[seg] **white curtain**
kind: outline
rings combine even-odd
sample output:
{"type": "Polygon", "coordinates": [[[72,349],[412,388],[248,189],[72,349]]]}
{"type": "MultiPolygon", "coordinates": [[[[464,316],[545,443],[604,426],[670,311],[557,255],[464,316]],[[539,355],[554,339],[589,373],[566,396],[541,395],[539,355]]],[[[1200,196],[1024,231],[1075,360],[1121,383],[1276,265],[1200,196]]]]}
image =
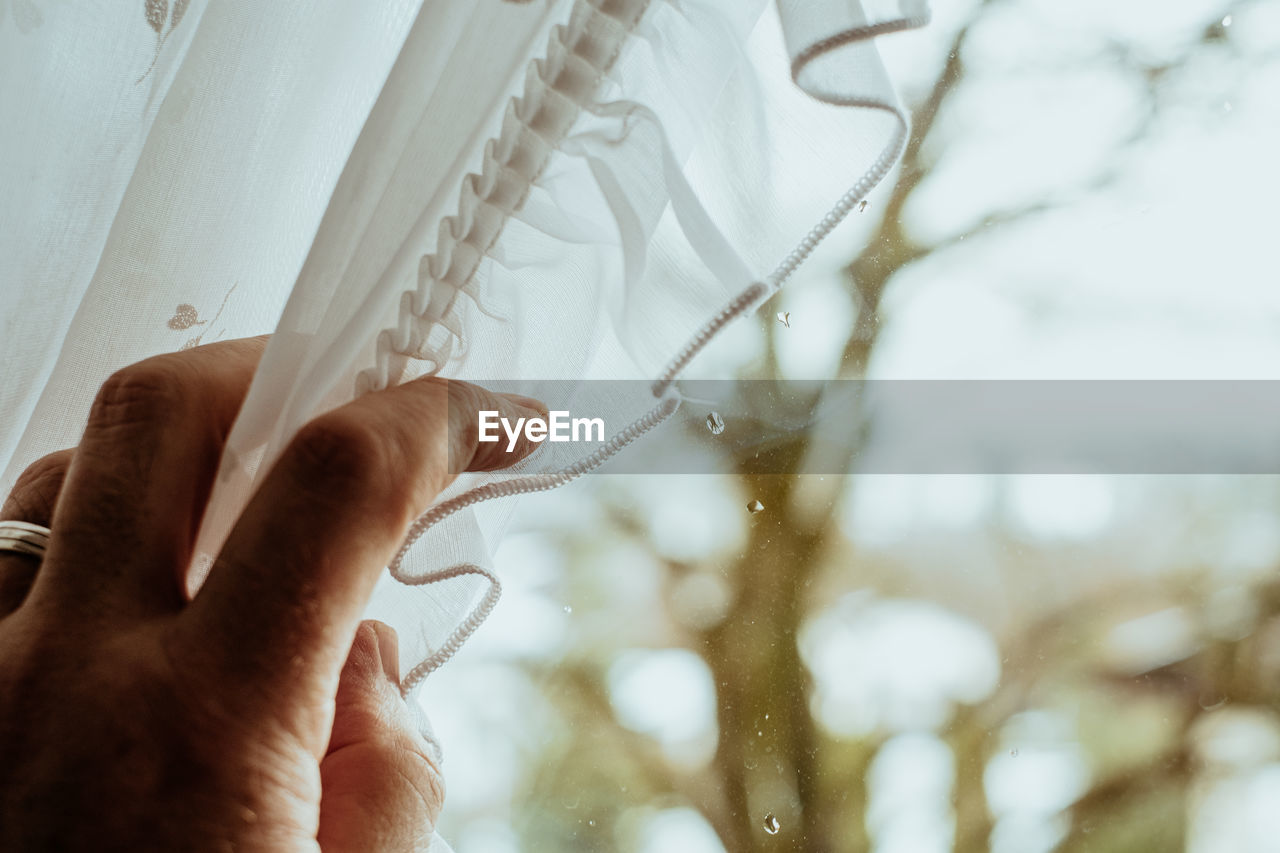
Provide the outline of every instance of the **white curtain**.
{"type": "Polygon", "coordinates": [[[514,472],[463,476],[416,526],[370,609],[398,629],[410,689],[451,654],[496,602],[497,578],[484,566],[509,502],[485,499],[554,487],[589,469],[673,412],[681,400],[674,380],[717,330],[767,300],[815,246],[892,168],[906,140],[907,123],[873,44],[874,36],[925,24],[927,11],[919,0],[870,4],[846,0],[495,0],[311,0],[307,3],[187,0],[78,4],[57,0],[0,0],[0,455],[4,492],[38,455],[76,443],[94,392],[111,371],[151,354],[275,330],[228,447],[199,548],[206,564],[266,467],[302,422],[361,393],[432,371],[500,387],[513,379],[646,378],[650,391],[614,405],[635,417],[603,450],[547,445],[514,472]]]}

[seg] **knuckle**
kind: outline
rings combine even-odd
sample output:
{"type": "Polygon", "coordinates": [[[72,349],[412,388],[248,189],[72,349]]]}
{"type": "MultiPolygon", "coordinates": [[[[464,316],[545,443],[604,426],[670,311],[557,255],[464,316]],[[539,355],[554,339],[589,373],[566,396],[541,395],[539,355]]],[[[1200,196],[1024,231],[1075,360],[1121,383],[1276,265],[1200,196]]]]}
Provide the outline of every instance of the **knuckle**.
{"type": "Polygon", "coordinates": [[[177,366],[163,358],[153,358],[122,369],[111,375],[102,386],[91,409],[89,423],[102,427],[126,426],[166,419],[185,407],[188,393],[188,384],[177,366]]]}
{"type": "Polygon", "coordinates": [[[302,428],[293,441],[292,453],[296,475],[303,485],[324,492],[333,491],[339,497],[343,496],[339,490],[354,491],[362,498],[372,497],[370,493],[393,473],[386,444],[373,428],[350,417],[328,415],[311,422],[302,428]]]}
{"type": "Polygon", "coordinates": [[[453,414],[458,404],[456,394],[466,384],[437,377],[423,377],[397,389],[394,398],[389,398],[387,440],[388,451],[396,462],[395,477],[388,481],[399,509],[408,511],[410,518],[425,510],[443,487],[442,476],[448,466],[447,447],[453,427],[453,414]]]}
{"type": "Polygon", "coordinates": [[[426,375],[413,380],[413,385],[429,389],[429,393],[443,399],[455,388],[465,385],[465,383],[436,375],[426,375]]]}
{"type": "Polygon", "coordinates": [[[5,514],[12,514],[22,520],[43,524],[51,517],[68,465],[69,454],[64,450],[43,457],[27,467],[17,479],[4,508],[5,514]]]}
{"type": "Polygon", "coordinates": [[[498,408],[496,403],[485,390],[467,383],[455,382],[449,385],[448,452],[448,470],[455,473],[467,470],[472,464],[479,449],[483,447],[480,442],[479,414],[481,410],[498,408]]]}
{"type": "Polygon", "coordinates": [[[493,408],[485,400],[484,395],[477,387],[463,383],[454,382],[449,385],[450,425],[459,433],[453,438],[462,442],[463,446],[470,447],[477,443],[479,434],[478,412],[484,408],[493,408]]]}
{"type": "Polygon", "coordinates": [[[465,415],[469,421],[474,419],[475,412],[486,406],[487,394],[479,387],[465,382],[453,381],[447,383],[446,392],[451,413],[465,415]]]}
{"type": "Polygon", "coordinates": [[[29,465],[19,476],[15,485],[27,488],[39,486],[51,480],[60,481],[65,473],[68,462],[66,451],[58,451],[44,456],[29,465]]]}

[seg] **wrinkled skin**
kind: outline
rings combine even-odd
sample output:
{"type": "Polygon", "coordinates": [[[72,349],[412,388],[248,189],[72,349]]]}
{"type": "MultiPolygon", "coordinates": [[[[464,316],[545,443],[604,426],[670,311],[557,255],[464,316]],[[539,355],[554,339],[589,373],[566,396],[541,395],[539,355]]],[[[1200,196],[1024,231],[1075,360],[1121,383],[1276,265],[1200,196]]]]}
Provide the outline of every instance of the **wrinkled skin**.
{"type": "Polygon", "coordinates": [[[273,466],[232,531],[199,594],[186,596],[185,574],[223,445],[266,341],[259,338],[219,343],[142,362],[115,374],[99,392],[79,447],[43,458],[24,473],[0,511],[0,519],[29,521],[54,530],[44,559],[0,551],[0,851],[308,851],[376,853],[425,849],[443,801],[444,785],[434,748],[416,730],[400,692],[395,634],[386,625],[359,621],[375,582],[411,522],[449,482],[448,452],[474,470],[498,468],[528,454],[476,443],[477,409],[494,409],[512,417],[529,417],[532,400],[494,395],[465,383],[426,379],[365,396],[306,425],[273,466]]]}

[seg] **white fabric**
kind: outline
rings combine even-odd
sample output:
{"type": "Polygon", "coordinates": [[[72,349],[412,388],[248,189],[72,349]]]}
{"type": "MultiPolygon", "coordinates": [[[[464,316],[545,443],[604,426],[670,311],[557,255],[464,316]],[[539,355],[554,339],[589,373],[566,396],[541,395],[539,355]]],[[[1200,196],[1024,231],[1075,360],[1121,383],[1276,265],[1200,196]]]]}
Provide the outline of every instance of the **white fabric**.
{"type": "Polygon", "coordinates": [[[41,454],[76,443],[94,392],[111,371],[149,355],[224,338],[275,331],[225,455],[200,545],[206,567],[257,480],[303,422],[358,395],[429,371],[500,386],[513,379],[648,378],[653,394],[614,402],[636,418],[604,451],[585,458],[575,445],[548,445],[511,473],[463,476],[416,527],[370,609],[399,630],[409,688],[448,657],[496,601],[497,580],[484,566],[508,507],[486,498],[554,487],[599,463],[680,405],[676,376],[718,330],[774,293],[822,237],[890,170],[905,144],[907,125],[870,37],[923,24],[928,12],[915,0],[873,9],[849,0],[648,0],[437,1],[341,0],[262,4],[242,0],[69,4],[31,0],[0,23],[0,448],[6,492],[22,469],[41,454]],[[816,113],[828,133],[797,135],[795,126],[813,127],[816,113]],[[767,84],[789,70],[796,87],[767,84]],[[830,212],[811,203],[830,192],[830,212]],[[816,187],[814,157],[825,163],[816,187]]]}

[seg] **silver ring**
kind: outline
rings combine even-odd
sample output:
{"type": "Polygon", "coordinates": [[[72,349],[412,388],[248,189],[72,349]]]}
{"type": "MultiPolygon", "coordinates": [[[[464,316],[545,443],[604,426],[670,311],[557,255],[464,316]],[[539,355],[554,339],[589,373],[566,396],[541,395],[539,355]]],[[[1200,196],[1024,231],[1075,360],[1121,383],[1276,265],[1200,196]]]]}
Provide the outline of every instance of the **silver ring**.
{"type": "Polygon", "coordinates": [[[32,556],[43,560],[51,532],[47,527],[20,521],[0,521],[0,551],[9,551],[32,556]]]}

